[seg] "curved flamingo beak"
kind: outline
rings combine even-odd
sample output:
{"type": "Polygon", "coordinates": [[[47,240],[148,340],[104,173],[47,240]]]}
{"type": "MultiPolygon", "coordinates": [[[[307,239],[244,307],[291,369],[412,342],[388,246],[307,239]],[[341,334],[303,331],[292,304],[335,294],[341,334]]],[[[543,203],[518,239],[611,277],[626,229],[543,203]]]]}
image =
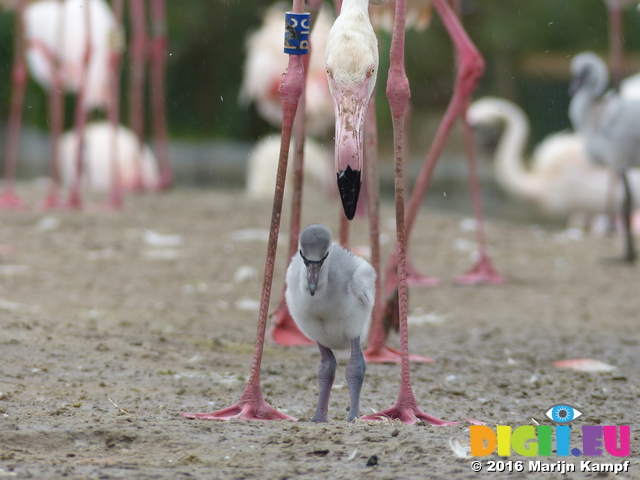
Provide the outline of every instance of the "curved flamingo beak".
{"type": "Polygon", "coordinates": [[[362,83],[343,86],[338,84],[328,70],[330,87],[333,96],[336,122],[335,135],[335,166],[338,186],[345,215],[350,221],[354,218],[361,186],[363,162],[364,128],[367,108],[371,93],[370,82],[372,77],[368,75],[362,83]]]}

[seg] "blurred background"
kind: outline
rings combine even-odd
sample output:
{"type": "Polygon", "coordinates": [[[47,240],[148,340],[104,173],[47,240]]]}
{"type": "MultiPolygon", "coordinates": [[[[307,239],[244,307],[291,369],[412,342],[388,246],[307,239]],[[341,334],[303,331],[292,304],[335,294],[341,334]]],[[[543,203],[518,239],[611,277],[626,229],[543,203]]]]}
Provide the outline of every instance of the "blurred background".
{"type": "MultiPolygon", "coordinates": [[[[242,187],[247,156],[255,141],[277,130],[259,115],[254,105],[239,102],[247,35],[259,27],[263,13],[272,2],[229,0],[167,0],[168,58],[166,76],[167,117],[172,165],[175,169],[177,185],[242,187]]],[[[570,56],[585,50],[592,50],[607,58],[609,45],[606,7],[604,0],[463,0],[462,5],[464,26],[487,61],[486,73],[474,97],[489,95],[503,97],[521,105],[531,120],[530,148],[550,133],[570,128],[567,112],[570,56]]],[[[419,166],[451,95],[455,70],[452,43],[434,11],[432,22],[425,31],[408,31],[406,66],[412,90],[411,163],[419,166]]],[[[20,174],[24,176],[46,175],[46,158],[29,160],[31,146],[40,142],[46,149],[48,121],[46,92],[30,79],[26,93],[20,174]],[[36,166],[27,171],[28,163],[36,166]]],[[[14,14],[0,10],[0,137],[3,141],[0,156],[4,155],[4,135],[10,102],[10,73],[14,40],[14,14]]],[[[624,10],[624,44],[627,73],[640,71],[640,13],[634,6],[624,10]]],[[[379,88],[377,104],[383,168],[392,161],[384,152],[390,150],[391,126],[383,88],[379,88]]],[[[384,85],[388,63],[389,34],[382,32],[380,39],[381,64],[379,85],[384,85]]],[[[128,53],[124,51],[121,97],[123,123],[127,123],[128,53]]],[[[454,134],[447,149],[447,155],[456,156],[461,153],[459,137],[454,134]]],[[[66,129],[70,128],[73,117],[73,97],[66,98],[66,129]]],[[[325,2],[324,8],[333,9],[332,2],[325,2]]]]}

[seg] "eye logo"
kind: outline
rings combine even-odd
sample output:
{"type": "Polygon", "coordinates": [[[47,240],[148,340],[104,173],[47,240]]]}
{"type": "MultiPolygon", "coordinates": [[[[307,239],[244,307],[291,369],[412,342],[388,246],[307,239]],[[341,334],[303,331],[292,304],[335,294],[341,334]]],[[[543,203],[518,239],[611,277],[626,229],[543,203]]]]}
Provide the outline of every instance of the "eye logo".
{"type": "Polygon", "coordinates": [[[568,423],[574,420],[582,415],[582,412],[575,408],[569,405],[561,404],[557,404],[549,409],[545,414],[549,419],[555,422],[560,423],[568,423]]]}

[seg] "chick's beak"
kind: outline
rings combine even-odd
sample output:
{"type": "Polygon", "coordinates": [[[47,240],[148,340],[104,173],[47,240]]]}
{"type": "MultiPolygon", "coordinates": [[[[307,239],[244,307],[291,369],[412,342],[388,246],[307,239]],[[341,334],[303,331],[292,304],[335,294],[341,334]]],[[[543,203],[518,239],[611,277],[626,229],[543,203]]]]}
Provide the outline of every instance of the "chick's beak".
{"type": "Polygon", "coordinates": [[[319,274],[322,264],[318,262],[314,262],[307,265],[307,277],[308,285],[311,296],[315,296],[314,295],[316,291],[318,282],[319,274]]]}

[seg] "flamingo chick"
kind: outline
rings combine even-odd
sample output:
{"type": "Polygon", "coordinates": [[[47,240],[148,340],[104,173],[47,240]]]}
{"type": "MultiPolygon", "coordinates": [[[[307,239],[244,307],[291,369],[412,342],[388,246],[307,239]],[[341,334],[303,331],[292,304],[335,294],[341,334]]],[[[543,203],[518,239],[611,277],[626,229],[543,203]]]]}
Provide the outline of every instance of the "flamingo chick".
{"type": "Polygon", "coordinates": [[[369,19],[368,8],[369,0],[345,0],[340,13],[329,33],[327,40],[325,59],[330,90],[334,101],[335,122],[335,163],[338,185],[346,217],[350,220],[354,218],[361,185],[361,174],[363,163],[363,133],[367,107],[376,83],[379,61],[377,39],[369,19]]]}
{"type": "Polygon", "coordinates": [[[569,109],[569,115],[574,128],[583,135],[587,154],[594,163],[611,169],[620,176],[624,189],[623,215],[626,237],[626,248],[623,260],[631,263],[637,258],[631,229],[631,212],[633,204],[633,198],[628,179],[628,170],[633,167],[640,167],[640,124],[637,120],[640,116],[640,101],[626,99],[612,92],[601,98],[609,82],[609,73],[603,60],[591,52],[584,52],[573,58],[571,65],[572,80],[571,89],[573,95],[569,109]]]}
{"type": "Polygon", "coordinates": [[[359,417],[359,400],[365,372],[365,362],[359,341],[367,335],[375,296],[375,270],[368,262],[336,244],[332,245],[331,233],[327,227],[314,223],[301,231],[299,242],[299,254],[294,255],[286,273],[286,301],[292,317],[305,335],[317,342],[322,357],[318,373],[320,392],[317,406],[312,422],[327,422],[328,405],[331,388],[335,378],[336,362],[332,349],[351,348],[351,357],[346,369],[346,376],[350,397],[349,422],[359,417]]]}

